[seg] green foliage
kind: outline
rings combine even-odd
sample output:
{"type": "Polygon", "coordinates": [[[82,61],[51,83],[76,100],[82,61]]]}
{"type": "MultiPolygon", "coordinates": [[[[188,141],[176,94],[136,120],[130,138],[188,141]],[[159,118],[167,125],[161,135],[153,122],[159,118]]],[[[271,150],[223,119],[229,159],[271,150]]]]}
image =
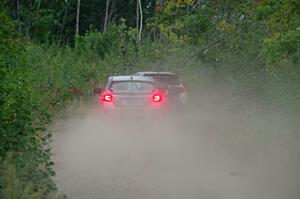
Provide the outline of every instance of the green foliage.
{"type": "Polygon", "coordinates": [[[83,36],[79,36],[76,42],[75,50],[77,54],[88,59],[90,58],[95,59],[96,57],[101,60],[105,58],[105,56],[112,54],[117,55],[121,55],[133,53],[131,52],[135,50],[136,42],[136,38],[137,30],[134,28],[129,28],[126,24],[126,22],[123,18],[119,24],[114,23],[110,25],[108,30],[105,32],[101,32],[97,30],[87,31],[83,36]]]}
{"type": "MultiPolygon", "coordinates": [[[[49,143],[51,138],[50,134],[46,132],[46,128],[51,120],[50,116],[62,110],[73,101],[82,97],[70,92],[71,86],[82,91],[83,96],[89,96],[91,89],[99,83],[111,70],[103,59],[111,53],[122,56],[121,48],[116,51],[111,47],[117,45],[122,46],[126,49],[132,34],[131,30],[123,31],[126,25],[115,26],[115,29],[103,34],[99,32],[91,32],[80,38],[78,46],[74,49],[69,47],[60,47],[53,45],[38,45],[26,42],[10,39],[10,36],[14,35],[14,30],[11,22],[0,26],[4,29],[9,27],[12,34],[3,35],[2,39],[7,45],[3,48],[1,61],[3,72],[3,78],[1,78],[0,91],[2,93],[0,107],[0,160],[2,164],[6,153],[12,152],[14,161],[13,166],[0,169],[1,173],[6,172],[9,174],[0,175],[0,191],[0,196],[13,198],[18,196],[10,194],[16,190],[20,190],[18,194],[24,194],[30,197],[38,197],[41,193],[44,197],[47,192],[39,191],[45,189],[48,191],[54,190],[55,186],[50,178],[55,174],[52,168],[53,164],[50,159],[50,148],[49,143]],[[21,46],[26,44],[26,48],[21,46]]],[[[115,66],[118,68],[119,64],[115,66]]]]}
{"type": "Polygon", "coordinates": [[[17,177],[17,174],[16,163],[13,159],[13,154],[9,152],[4,162],[4,165],[2,169],[4,173],[3,174],[4,177],[3,182],[3,198],[6,199],[40,199],[44,198],[44,197],[46,190],[45,188],[37,188],[39,189],[34,188],[33,182],[29,182],[25,184],[17,177]]]}
{"type": "Polygon", "coordinates": [[[263,0],[258,6],[256,12],[258,19],[263,21],[267,23],[270,27],[271,29],[271,33],[274,32],[279,32],[286,31],[291,29],[295,29],[300,26],[300,20],[299,22],[300,12],[300,2],[296,0],[263,0]]]}
{"type": "MultiPolygon", "coordinates": [[[[56,42],[72,44],[74,40],[76,18],[77,0],[57,1],[42,0],[34,1],[19,1],[19,7],[16,0],[13,0],[8,3],[9,13],[12,18],[17,22],[17,26],[19,31],[33,40],[42,43],[56,43],[56,42]]],[[[102,30],[104,23],[106,5],[106,1],[92,0],[81,2],[79,30],[80,35],[83,35],[91,29],[95,29],[102,30]]],[[[136,1],[126,1],[110,0],[109,17],[109,22],[120,22],[122,19],[126,18],[126,24],[132,27],[136,25],[136,1]]],[[[142,3],[144,20],[154,15],[155,0],[144,0],[142,3]]]]}
{"type": "MultiPolygon", "coordinates": [[[[0,65],[1,69],[0,90],[1,95],[0,98],[0,165],[4,162],[5,155],[9,152],[15,153],[14,158],[16,162],[16,173],[14,169],[8,168],[10,175],[15,175],[20,180],[17,184],[12,183],[8,184],[15,187],[7,187],[7,190],[18,188],[18,183],[21,185],[30,181],[32,182],[32,188],[36,189],[41,186],[45,186],[49,189],[54,189],[55,187],[50,177],[53,173],[50,157],[49,147],[47,143],[50,137],[48,133],[44,133],[45,127],[49,120],[48,113],[38,101],[36,101],[35,92],[32,88],[35,83],[30,80],[30,65],[26,61],[22,53],[23,48],[13,24],[9,18],[2,12],[0,12],[1,21],[0,34],[0,65]]],[[[0,177],[0,196],[7,193],[3,193],[5,178],[2,174],[0,177]]],[[[14,195],[9,195],[9,197],[14,197],[14,195]]]]}
{"type": "Polygon", "coordinates": [[[78,40],[76,44],[77,52],[80,48],[80,53],[86,55],[89,53],[91,53],[90,57],[91,56],[97,56],[101,59],[102,59],[106,56],[105,55],[109,54],[112,49],[112,46],[117,46],[116,40],[116,35],[111,34],[111,32],[107,32],[103,33],[98,31],[93,31],[95,32],[88,32],[83,36],[78,38],[78,40]]]}
{"type": "Polygon", "coordinates": [[[0,11],[0,44],[1,42],[0,49],[0,65],[2,70],[4,66],[6,69],[9,65],[13,66],[14,60],[14,59],[17,55],[17,54],[20,50],[21,47],[18,45],[18,41],[16,39],[18,34],[15,30],[15,27],[11,20],[9,19],[5,13],[0,11]]]}
{"type": "Polygon", "coordinates": [[[293,30],[295,31],[291,31],[284,33],[280,33],[270,38],[265,39],[264,48],[265,53],[267,58],[269,67],[273,67],[277,66],[282,67],[287,67],[290,65],[299,65],[300,63],[300,30],[293,30]]]}
{"type": "Polygon", "coordinates": [[[168,5],[163,8],[155,17],[148,22],[152,30],[158,30],[160,34],[157,34],[161,42],[167,41],[174,45],[183,47],[191,46],[194,50],[188,59],[197,58],[207,67],[211,67],[215,72],[220,74],[231,83],[238,86],[242,89],[246,87],[250,92],[244,96],[246,98],[253,94],[257,98],[263,98],[267,101],[275,104],[285,110],[296,112],[294,107],[298,104],[300,92],[299,91],[300,78],[299,67],[299,42],[300,12],[299,1],[292,0],[234,1],[206,1],[200,5],[192,6],[189,2],[179,1],[168,1],[168,5]]]}
{"type": "MultiPolygon", "coordinates": [[[[13,158],[16,171],[12,178],[17,178],[18,184],[11,183],[5,184],[7,180],[5,175],[0,176],[0,190],[7,186],[7,191],[0,193],[0,196],[11,192],[11,190],[19,189],[24,190],[24,194],[32,191],[29,190],[44,190],[51,191],[56,188],[50,177],[55,174],[52,168],[53,164],[50,159],[50,154],[49,144],[51,137],[50,133],[45,132],[48,124],[51,120],[50,116],[62,110],[75,100],[85,96],[90,96],[92,88],[98,84],[108,74],[119,70],[122,61],[117,62],[114,69],[110,68],[109,59],[104,59],[111,53],[116,53],[115,56],[122,56],[121,50],[115,51],[111,46],[118,45],[126,47],[125,42],[130,40],[131,31],[129,29],[127,34],[121,30],[127,26],[115,27],[117,31],[104,34],[97,32],[89,33],[80,38],[79,44],[75,49],[68,47],[63,48],[53,45],[38,45],[27,42],[25,47],[20,51],[15,54],[14,60],[16,64],[13,68],[8,67],[5,73],[5,78],[1,79],[1,102],[0,106],[1,110],[0,120],[1,124],[0,129],[0,150],[1,162],[4,162],[4,157],[7,152],[13,152],[13,158]],[[70,87],[74,87],[82,91],[83,96],[78,96],[70,92],[70,87]],[[27,185],[21,187],[17,184],[27,185]],[[98,45],[93,45],[93,41],[98,45]]],[[[0,171],[6,172],[6,168],[1,168],[0,171]]],[[[11,169],[7,169],[11,176],[11,169]]],[[[41,192],[44,195],[49,192],[41,192]]],[[[5,55],[6,59],[10,56],[5,55]]]]}
{"type": "Polygon", "coordinates": [[[300,5],[299,1],[289,0],[274,1],[270,0],[265,0],[258,6],[257,13],[258,18],[262,21],[267,24],[269,28],[269,32],[268,36],[264,40],[264,52],[267,58],[268,67],[270,67],[276,70],[276,67],[285,67],[288,65],[298,64],[300,58],[299,53],[300,49],[299,45],[299,34],[300,20],[299,22],[300,14],[300,5]]]}
{"type": "Polygon", "coordinates": [[[188,43],[193,43],[197,45],[201,44],[205,39],[207,35],[204,33],[210,32],[211,27],[210,18],[202,12],[200,11],[196,11],[195,13],[191,15],[186,15],[183,19],[184,28],[182,29],[187,30],[183,33],[186,34],[188,30],[188,43]]]}
{"type": "Polygon", "coordinates": [[[296,0],[266,0],[260,1],[252,0],[242,1],[224,0],[204,1],[200,4],[193,0],[169,1],[161,1],[147,0],[142,3],[146,25],[141,46],[136,46],[136,1],[111,1],[111,19],[107,32],[100,32],[104,16],[105,2],[94,0],[82,3],[80,29],[80,35],[73,46],[76,1],[22,1],[18,11],[14,1],[9,6],[9,14],[15,19],[15,23],[5,14],[5,1],[0,1],[0,173],[0,197],[11,198],[42,198],[56,188],[51,179],[54,174],[50,157],[51,153],[49,147],[51,136],[46,129],[52,117],[75,101],[90,96],[92,88],[97,85],[109,74],[130,74],[139,70],[171,70],[180,74],[191,88],[211,83],[220,79],[235,86],[245,102],[254,97],[275,105],[289,112],[299,113],[300,89],[300,12],[300,3],[296,0]],[[71,87],[82,91],[82,95],[77,95],[69,91],[71,87]],[[33,39],[25,41],[22,35],[28,36],[33,39]],[[63,41],[70,45],[62,45],[63,41]]]}

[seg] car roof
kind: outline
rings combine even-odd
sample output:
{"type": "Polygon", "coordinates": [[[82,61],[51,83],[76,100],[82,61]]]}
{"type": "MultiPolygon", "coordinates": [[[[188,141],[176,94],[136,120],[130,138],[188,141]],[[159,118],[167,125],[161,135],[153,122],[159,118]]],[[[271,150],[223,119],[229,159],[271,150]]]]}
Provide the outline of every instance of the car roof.
{"type": "Polygon", "coordinates": [[[136,75],[177,75],[175,73],[171,72],[157,72],[151,71],[148,71],[144,72],[137,72],[136,75]]]}
{"type": "Polygon", "coordinates": [[[154,81],[152,77],[143,76],[133,75],[124,75],[122,76],[110,76],[111,80],[114,81],[132,81],[130,80],[135,81],[147,81],[152,82],[154,81]]]}

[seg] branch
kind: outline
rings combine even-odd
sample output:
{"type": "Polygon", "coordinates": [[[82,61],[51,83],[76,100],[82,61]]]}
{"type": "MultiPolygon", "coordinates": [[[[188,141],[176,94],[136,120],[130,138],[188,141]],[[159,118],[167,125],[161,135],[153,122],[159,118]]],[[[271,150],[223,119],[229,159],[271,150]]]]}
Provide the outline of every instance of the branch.
{"type": "Polygon", "coordinates": [[[218,40],[215,41],[210,43],[204,47],[200,49],[197,49],[195,53],[194,53],[186,59],[187,60],[183,63],[182,67],[185,67],[192,59],[193,58],[201,52],[207,50],[208,48],[213,46],[219,42],[218,40]]]}

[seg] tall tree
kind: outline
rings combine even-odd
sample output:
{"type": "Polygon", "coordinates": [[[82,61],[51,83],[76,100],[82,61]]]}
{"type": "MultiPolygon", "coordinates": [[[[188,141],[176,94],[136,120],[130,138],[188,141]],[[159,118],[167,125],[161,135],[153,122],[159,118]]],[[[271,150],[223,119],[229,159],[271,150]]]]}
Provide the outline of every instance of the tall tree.
{"type": "Polygon", "coordinates": [[[61,28],[60,30],[59,41],[58,40],[59,44],[60,44],[62,40],[63,36],[63,34],[66,23],[68,12],[68,0],[65,0],[64,16],[63,16],[61,28]]]}
{"type": "Polygon", "coordinates": [[[110,0],[106,0],[106,8],[105,15],[104,26],[103,31],[105,32],[107,29],[109,14],[109,10],[110,0]]]}
{"type": "Polygon", "coordinates": [[[136,39],[137,37],[136,42],[138,46],[139,40],[138,41],[139,36],[139,30],[140,18],[139,5],[139,1],[137,0],[136,3],[136,26],[137,32],[136,39]]]}
{"type": "Polygon", "coordinates": [[[20,32],[20,0],[17,0],[17,12],[16,10],[17,15],[18,29],[20,32]]]}
{"type": "Polygon", "coordinates": [[[137,43],[140,44],[142,35],[143,25],[143,14],[141,0],[137,0],[137,21],[139,18],[139,23],[138,28],[137,26],[138,32],[137,43]]]}
{"type": "Polygon", "coordinates": [[[80,15],[80,6],[81,0],[77,0],[77,6],[76,21],[76,27],[75,36],[77,37],[79,34],[79,29],[80,15]]]}

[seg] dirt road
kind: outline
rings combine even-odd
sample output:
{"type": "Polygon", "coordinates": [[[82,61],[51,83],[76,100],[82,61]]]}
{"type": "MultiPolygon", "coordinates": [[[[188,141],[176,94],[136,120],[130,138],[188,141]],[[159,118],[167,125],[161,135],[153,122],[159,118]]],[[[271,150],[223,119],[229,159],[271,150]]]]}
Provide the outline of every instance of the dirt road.
{"type": "Polygon", "coordinates": [[[53,149],[57,175],[55,179],[59,188],[60,193],[66,193],[70,199],[211,199],[299,199],[300,194],[300,154],[299,135],[290,128],[289,124],[283,123],[280,117],[248,118],[246,112],[241,111],[235,112],[217,110],[214,106],[206,107],[204,106],[190,112],[173,115],[157,117],[150,116],[146,117],[136,116],[119,119],[102,118],[95,112],[94,107],[89,108],[84,114],[60,122],[55,128],[53,149]]]}

